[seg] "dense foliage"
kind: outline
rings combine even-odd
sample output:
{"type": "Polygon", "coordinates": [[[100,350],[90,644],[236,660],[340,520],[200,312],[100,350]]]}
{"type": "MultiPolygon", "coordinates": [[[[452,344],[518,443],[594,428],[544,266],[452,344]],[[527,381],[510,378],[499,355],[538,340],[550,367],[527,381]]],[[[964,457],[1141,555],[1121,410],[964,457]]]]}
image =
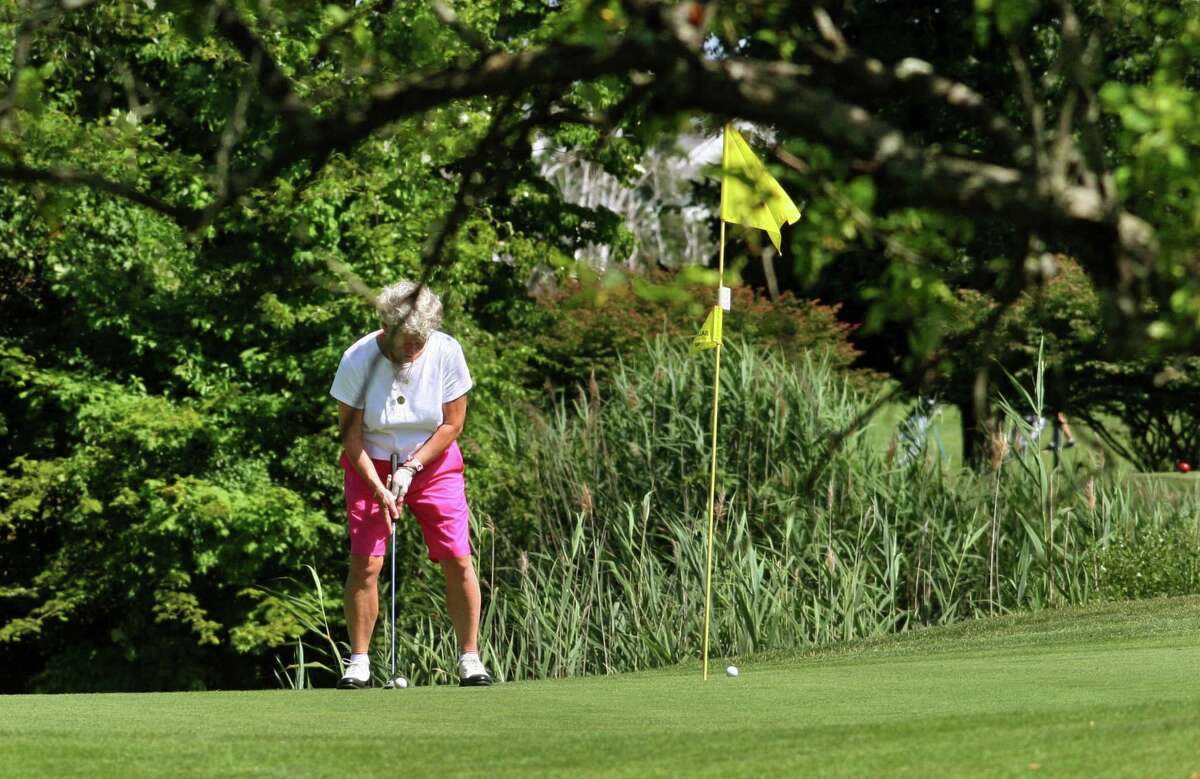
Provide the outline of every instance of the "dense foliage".
{"type": "MultiPolygon", "coordinates": [[[[695,290],[712,276],[692,269],[669,279],[575,268],[576,252],[598,244],[630,257],[633,237],[612,212],[567,204],[542,174],[535,148],[565,147],[623,182],[635,183],[644,148],[666,149],[677,133],[709,133],[731,114],[779,126],[755,140],[787,188],[806,202],[805,219],[787,234],[777,299],[740,288],[730,327],[799,364],[814,351],[833,364],[961,390],[997,355],[978,315],[1014,306],[996,329],[1011,346],[1000,362],[1023,378],[1041,337],[1051,344],[1051,389],[1100,425],[1124,421],[1113,442],[1152,467],[1195,452],[1195,361],[1161,355],[1194,339],[1198,313],[1195,261],[1195,62],[1200,24],[1193,7],[1169,3],[1079,3],[1083,39],[1074,38],[1066,4],[1031,1],[847,4],[824,20],[807,3],[685,4],[658,17],[659,3],[518,1],[461,3],[456,16],[425,0],[258,3],[0,1],[0,623],[0,689],[158,689],[261,684],[270,678],[270,648],[291,643],[312,624],[285,607],[307,563],[324,574],[343,565],[337,445],[327,385],[342,349],[374,325],[368,291],[400,277],[427,277],[448,303],[446,329],[465,343],[476,380],[466,446],[482,526],[505,526],[551,583],[578,496],[528,484],[527,447],[563,460],[574,382],[595,380],[585,393],[606,398],[647,335],[685,336],[697,323],[695,290]],[[896,67],[913,54],[985,96],[994,120],[1028,142],[1007,149],[929,80],[900,81],[896,67]],[[740,91],[727,69],[736,57],[753,74],[767,58],[798,77],[740,91]],[[545,412],[559,415],[561,439],[525,439],[545,412]],[[1138,254],[1128,236],[1150,230],[1157,251],[1138,254]],[[704,32],[691,43],[670,37],[681,27],[704,32]],[[539,521],[560,523],[539,548],[539,521]],[[528,296],[538,278],[560,292],[528,296]],[[1048,265],[1049,247],[1077,259],[1048,265]]],[[[560,482],[625,517],[662,485],[638,472],[560,482]]],[[[887,487],[931,491],[905,509],[944,517],[945,549],[964,550],[963,496],[940,482],[908,480],[887,487]]],[[[800,517],[823,500],[785,482],[743,480],[733,468],[727,495],[747,508],[786,499],[800,517]]],[[[691,521],[702,463],[679,447],[659,458],[679,490],[660,500],[691,521]]],[[[413,551],[414,583],[403,595],[412,636],[434,636],[432,582],[413,551]]],[[[973,612],[977,596],[954,608],[916,593],[887,612],[931,619],[973,612]]],[[[628,464],[664,442],[608,441],[591,467],[628,464]]],[[[804,416],[811,428],[789,443],[788,460],[807,463],[832,420],[804,416]]],[[[738,232],[727,259],[746,279],[755,279],[762,248],[738,232]]],[[[697,413],[701,380],[694,367],[672,406],[697,413]]],[[[672,193],[712,207],[715,188],[702,184],[672,193]]],[[[812,559],[774,557],[778,576],[812,559]]],[[[1033,603],[1032,589],[1013,594],[1004,607],[1033,603]]],[[[646,572],[672,570],[664,559],[645,557],[646,572]]],[[[730,462],[756,464],[745,441],[730,462]]],[[[512,569],[516,545],[490,570],[512,569]]],[[[733,624],[721,628],[722,641],[742,641],[733,624]]],[[[809,624],[778,636],[814,637],[809,624]]]]}
{"type": "MultiPolygon", "coordinates": [[[[957,290],[949,326],[958,332],[975,332],[981,322],[1000,313],[991,327],[969,339],[963,351],[967,358],[955,362],[935,384],[934,392],[971,414],[974,410],[975,377],[980,359],[990,355],[992,369],[1031,384],[1041,356],[1045,373],[1046,409],[1086,423],[1113,453],[1146,470],[1173,470],[1179,461],[1200,461],[1200,379],[1196,358],[1183,355],[1168,359],[1141,352],[1123,353],[1113,345],[1118,338],[1105,330],[1099,299],[1091,282],[1076,262],[1064,256],[1047,257],[1055,273],[1043,285],[1023,293],[1001,313],[995,300],[980,292],[968,288],[957,290]]],[[[986,439],[981,434],[967,439],[975,448],[967,453],[968,460],[986,458],[986,439]]]]}
{"type": "MultiPolygon", "coordinates": [[[[266,657],[249,663],[237,654],[288,638],[299,626],[273,623],[248,587],[297,574],[305,562],[330,571],[344,559],[334,411],[326,394],[341,351],[375,324],[370,307],[349,291],[351,282],[376,286],[420,273],[422,239],[444,212],[453,185],[438,169],[453,162],[473,130],[487,123],[487,110],[465,106],[404,125],[331,162],[316,180],[297,170],[280,185],[287,193],[250,197],[206,237],[193,236],[137,205],[93,190],[10,186],[0,200],[0,243],[4,248],[0,358],[0,461],[0,656],[4,656],[3,689],[154,689],[261,684],[266,657]]],[[[197,155],[221,141],[221,122],[237,98],[237,54],[217,45],[197,45],[187,30],[146,6],[108,2],[79,15],[64,15],[34,40],[28,56],[45,63],[36,110],[21,121],[24,160],[71,160],[118,176],[136,163],[147,180],[176,182],[203,201],[197,155]],[[186,115],[145,117],[129,107],[120,76],[130,66],[147,91],[169,96],[186,115]],[[180,64],[193,76],[189,82],[154,81],[180,64]]],[[[513,171],[513,185],[526,194],[508,207],[475,210],[452,247],[459,260],[438,275],[450,315],[445,328],[468,343],[476,380],[475,439],[486,447],[489,410],[520,395],[523,352],[502,335],[536,304],[524,300],[522,277],[535,261],[563,259],[560,242],[612,235],[569,224],[570,207],[557,219],[542,219],[551,192],[528,172],[513,171]]],[[[250,103],[241,153],[249,154],[275,132],[250,103]]],[[[393,31],[400,38],[430,28],[419,16],[393,31]]],[[[437,46],[396,46],[418,58],[437,46]]],[[[8,5],[10,34],[20,21],[17,6],[8,5]]],[[[317,14],[304,25],[330,24],[317,14]]]]}

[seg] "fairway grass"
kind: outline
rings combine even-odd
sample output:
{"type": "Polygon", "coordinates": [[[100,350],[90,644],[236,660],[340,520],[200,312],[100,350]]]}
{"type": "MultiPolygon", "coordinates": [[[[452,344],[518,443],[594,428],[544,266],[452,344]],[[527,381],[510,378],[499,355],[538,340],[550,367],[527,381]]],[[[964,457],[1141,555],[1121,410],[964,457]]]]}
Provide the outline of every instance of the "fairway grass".
{"type": "Polygon", "coordinates": [[[1200,767],[1200,597],[1090,607],[972,622],[790,656],[743,658],[740,678],[726,678],[721,661],[706,684],[695,662],[661,671],[607,677],[499,685],[490,689],[420,688],[403,691],[280,691],[0,697],[0,774],[9,777],[74,776],[357,776],[367,774],[482,776],[921,776],[1196,777],[1200,767]]]}

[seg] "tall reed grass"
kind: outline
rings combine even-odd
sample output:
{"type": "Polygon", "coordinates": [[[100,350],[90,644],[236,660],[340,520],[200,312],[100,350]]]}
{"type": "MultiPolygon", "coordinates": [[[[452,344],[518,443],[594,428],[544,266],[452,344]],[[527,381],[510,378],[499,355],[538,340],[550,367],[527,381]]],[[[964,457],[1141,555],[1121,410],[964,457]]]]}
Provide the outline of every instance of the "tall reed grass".
{"type": "MultiPolygon", "coordinates": [[[[1065,472],[1034,446],[1017,452],[1006,442],[1027,416],[1041,414],[1041,386],[1012,389],[1016,402],[1001,402],[1007,420],[997,428],[991,466],[951,473],[939,457],[922,457],[900,465],[868,447],[861,432],[823,461],[826,441],[870,404],[818,357],[793,362],[736,342],[726,348],[722,373],[712,648],[717,657],[801,648],[1008,611],[1087,601],[1105,590],[1111,542],[1135,543],[1138,536],[1190,528],[1195,560],[1197,498],[1138,502],[1132,485],[1104,481],[1097,474],[1065,472]],[[820,468],[819,490],[801,489],[812,469],[820,468]]],[[[593,383],[547,410],[517,409],[500,425],[516,464],[505,485],[490,485],[491,505],[477,506],[474,538],[485,599],[481,636],[487,658],[499,679],[528,679],[644,669],[698,657],[702,635],[711,359],[693,357],[679,344],[658,339],[617,369],[603,388],[593,383]]],[[[425,577],[401,614],[399,647],[404,671],[419,683],[448,681],[456,654],[437,577],[425,577]]]]}

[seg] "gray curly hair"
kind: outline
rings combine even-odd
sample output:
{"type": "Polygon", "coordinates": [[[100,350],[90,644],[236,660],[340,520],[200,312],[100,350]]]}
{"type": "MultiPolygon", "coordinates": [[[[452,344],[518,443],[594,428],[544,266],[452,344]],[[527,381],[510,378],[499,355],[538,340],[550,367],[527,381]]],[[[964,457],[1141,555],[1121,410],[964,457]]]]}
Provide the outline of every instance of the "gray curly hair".
{"type": "Polygon", "coordinates": [[[443,313],[443,307],[439,297],[428,288],[407,280],[403,280],[383,288],[376,299],[376,308],[386,328],[390,329],[399,326],[406,333],[427,340],[430,334],[441,325],[443,313]]]}

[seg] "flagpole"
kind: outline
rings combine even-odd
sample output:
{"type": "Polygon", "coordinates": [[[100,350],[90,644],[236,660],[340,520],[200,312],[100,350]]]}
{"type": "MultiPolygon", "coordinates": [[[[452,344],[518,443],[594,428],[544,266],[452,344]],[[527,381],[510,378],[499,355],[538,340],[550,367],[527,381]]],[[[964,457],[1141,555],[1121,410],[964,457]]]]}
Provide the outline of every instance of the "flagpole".
{"type": "Polygon", "coordinates": [[[708,510],[703,649],[703,679],[708,679],[709,644],[711,624],[717,449],[721,350],[723,345],[722,318],[724,295],[724,254],[727,222],[767,231],[777,251],[782,251],[780,231],[783,225],[795,223],[801,216],[800,211],[780,185],[768,172],[735,128],[728,122],[723,126],[722,179],[721,189],[718,304],[711,309],[699,336],[693,342],[693,350],[716,348],[711,423],[711,456],[708,510]]]}
{"type": "MultiPolygon", "coordinates": [[[[711,617],[714,515],[717,460],[717,442],[719,399],[720,363],[722,344],[723,339],[719,339],[715,347],[715,366],[713,386],[713,403],[711,421],[711,447],[710,480],[708,500],[707,551],[706,562],[705,605],[703,647],[703,680],[708,680],[710,621],[711,617]]],[[[719,290],[723,285],[725,230],[725,222],[722,218],[720,229],[719,264],[719,290]]]]}

